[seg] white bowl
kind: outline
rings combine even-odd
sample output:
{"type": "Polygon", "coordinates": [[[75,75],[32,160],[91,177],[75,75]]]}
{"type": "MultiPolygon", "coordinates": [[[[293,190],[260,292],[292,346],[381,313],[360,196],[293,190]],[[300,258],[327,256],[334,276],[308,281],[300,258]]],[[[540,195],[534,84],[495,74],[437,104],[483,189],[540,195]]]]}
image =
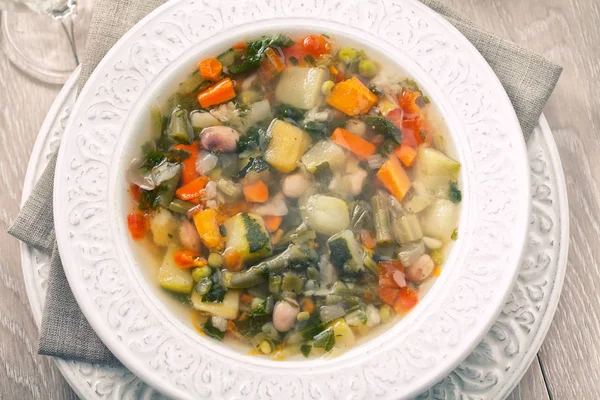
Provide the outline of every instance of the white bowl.
{"type": "Polygon", "coordinates": [[[165,394],[178,398],[301,398],[320,394],[321,398],[407,398],[415,395],[440,379],[468,355],[495,320],[514,281],[524,247],[530,208],[528,162],[520,128],[510,102],[496,77],[472,45],[441,17],[414,0],[379,3],[357,1],[344,3],[316,0],[310,10],[306,0],[289,0],[270,5],[260,0],[250,0],[234,5],[222,3],[212,6],[191,1],[171,1],[147,16],[118,42],[97,68],[79,97],[61,144],[55,182],[55,223],[61,257],[71,288],[89,322],[112,352],[138,377],[165,394]],[[131,157],[138,149],[149,106],[160,100],[202,57],[214,55],[239,40],[277,32],[294,35],[312,32],[329,32],[339,41],[351,43],[373,55],[389,56],[423,87],[445,119],[455,151],[453,155],[460,161],[463,198],[458,237],[440,277],[429,293],[409,315],[386,332],[332,360],[316,360],[276,362],[243,354],[200,335],[157,295],[156,283],[146,277],[128,234],[124,217],[130,210],[124,171],[131,157]]]}

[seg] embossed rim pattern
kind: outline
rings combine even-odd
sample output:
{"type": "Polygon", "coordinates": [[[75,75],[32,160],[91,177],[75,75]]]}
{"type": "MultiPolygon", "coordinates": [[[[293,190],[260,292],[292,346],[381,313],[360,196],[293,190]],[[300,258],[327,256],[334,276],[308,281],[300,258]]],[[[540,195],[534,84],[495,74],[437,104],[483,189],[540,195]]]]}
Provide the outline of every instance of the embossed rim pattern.
{"type": "MultiPolygon", "coordinates": [[[[546,248],[539,250],[528,248],[525,259],[539,259],[540,254],[550,253],[550,267],[538,271],[538,282],[546,283],[543,287],[546,291],[542,304],[529,304],[527,308],[531,313],[539,313],[534,317],[538,324],[528,331],[520,329],[521,334],[516,337],[519,351],[511,357],[506,356],[505,346],[492,341],[492,335],[489,331],[485,338],[495,347],[493,362],[480,367],[478,377],[495,374],[497,378],[484,392],[479,385],[449,385],[453,380],[450,376],[457,377],[472,366],[462,364],[446,378],[424,394],[425,398],[450,399],[465,397],[472,398],[503,399],[514,389],[534,358],[550,326],[559,298],[565,273],[568,250],[569,221],[566,185],[559,155],[546,119],[543,115],[528,143],[530,161],[541,160],[548,164],[547,178],[545,182],[552,194],[552,208],[546,213],[557,229],[549,234],[546,248]]],[[[80,362],[55,359],[58,368],[80,398],[91,400],[110,399],[121,400],[156,399],[156,394],[124,368],[114,368],[80,362]]],[[[56,149],[55,144],[63,134],[65,121],[74,103],[79,70],[78,68],[61,91],[50,110],[41,128],[32,153],[23,187],[22,205],[28,197],[51,156],[56,149]]],[[[50,258],[21,243],[21,256],[23,273],[28,297],[36,324],[40,326],[50,258]]],[[[534,195],[533,219],[539,212],[534,205],[547,198],[535,199],[534,195]]],[[[522,289],[513,288],[513,297],[522,289]]]]}
{"type": "Polygon", "coordinates": [[[504,90],[489,67],[468,41],[439,16],[421,4],[407,0],[383,3],[318,1],[317,10],[295,9],[302,1],[274,1],[272,10],[257,0],[242,3],[241,21],[227,20],[228,2],[218,11],[202,5],[202,19],[191,24],[189,17],[200,12],[195,1],[166,3],[139,23],[112,49],[89,80],[76,105],[61,145],[55,183],[55,218],[59,247],[69,282],[85,316],[114,354],[137,375],[170,396],[186,398],[192,396],[219,397],[227,393],[250,393],[257,397],[268,397],[273,392],[300,396],[315,391],[323,395],[338,393],[366,397],[366,387],[377,387],[383,399],[412,396],[444,376],[478,343],[501,308],[520,264],[527,226],[529,195],[528,174],[518,174],[528,166],[519,125],[504,90]],[[400,323],[386,334],[334,361],[311,363],[310,373],[304,370],[306,363],[273,366],[220,348],[190,335],[160,310],[145,293],[138,274],[120,261],[127,250],[115,240],[118,222],[110,219],[114,178],[109,166],[118,161],[112,158],[133,101],[144,93],[144,86],[160,77],[160,72],[188,48],[216,32],[209,29],[212,21],[222,29],[247,24],[250,18],[268,19],[266,11],[284,16],[312,10],[314,21],[298,21],[357,35],[357,28],[323,22],[340,18],[355,25],[372,25],[360,34],[368,38],[395,14],[396,36],[373,40],[390,48],[392,38],[397,47],[393,52],[415,62],[408,72],[426,82],[425,89],[444,104],[453,106],[444,113],[460,149],[470,149],[461,159],[468,172],[462,176],[473,185],[467,193],[474,210],[468,210],[469,222],[461,222],[461,236],[450,259],[453,277],[443,276],[423,303],[405,319],[412,323],[400,323]],[[333,379],[340,374],[353,377],[352,383],[333,379]],[[263,5],[260,15],[250,14],[257,3],[263,5]],[[360,13],[361,6],[369,6],[369,14],[360,13]],[[202,388],[194,383],[204,380],[202,388]],[[328,6],[332,13],[322,11],[328,6]]]}

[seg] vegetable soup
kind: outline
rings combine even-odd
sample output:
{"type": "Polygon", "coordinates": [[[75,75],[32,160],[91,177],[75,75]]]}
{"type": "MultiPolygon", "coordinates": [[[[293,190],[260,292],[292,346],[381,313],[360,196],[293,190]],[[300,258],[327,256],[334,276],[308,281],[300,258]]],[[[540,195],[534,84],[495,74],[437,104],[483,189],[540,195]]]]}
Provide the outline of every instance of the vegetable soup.
{"type": "Polygon", "coordinates": [[[293,38],[281,34],[238,43],[215,58],[204,58],[165,103],[151,107],[152,140],[142,144],[139,158],[132,159],[127,175],[134,204],[126,222],[143,255],[156,259],[156,269],[151,272],[159,287],[179,298],[186,308],[192,311],[198,332],[212,338],[247,345],[251,353],[279,360],[295,356],[318,357],[352,347],[358,340],[402,317],[415,307],[442,268],[447,248],[456,238],[461,193],[458,183],[460,164],[446,154],[440,122],[428,97],[412,79],[388,79],[382,66],[361,49],[337,46],[335,38],[322,34],[293,38]]]}

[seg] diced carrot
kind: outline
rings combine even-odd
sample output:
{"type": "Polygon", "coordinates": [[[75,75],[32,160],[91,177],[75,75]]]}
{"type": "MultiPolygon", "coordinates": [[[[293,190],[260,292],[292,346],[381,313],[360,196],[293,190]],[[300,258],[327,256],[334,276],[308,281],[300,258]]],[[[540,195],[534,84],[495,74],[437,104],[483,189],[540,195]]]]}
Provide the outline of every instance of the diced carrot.
{"type": "Polygon", "coordinates": [[[244,50],[248,47],[247,42],[243,41],[237,43],[232,46],[232,49],[237,50],[244,50]]]}
{"type": "Polygon", "coordinates": [[[253,299],[253,297],[245,293],[240,296],[240,301],[247,304],[252,303],[253,299]]]}
{"type": "Polygon", "coordinates": [[[256,182],[243,187],[243,191],[245,198],[248,202],[256,202],[260,203],[264,202],[268,199],[269,195],[268,188],[265,183],[260,180],[256,182]]]}
{"type": "Polygon", "coordinates": [[[176,197],[184,201],[188,201],[199,198],[203,190],[208,182],[208,177],[204,176],[200,176],[187,184],[181,187],[176,190],[176,197]]]}
{"type": "Polygon", "coordinates": [[[360,233],[361,242],[362,242],[364,246],[368,249],[374,249],[376,246],[376,242],[375,240],[369,231],[363,229],[360,233]]]}
{"type": "Polygon", "coordinates": [[[207,80],[216,81],[221,75],[223,67],[219,60],[215,58],[209,58],[202,61],[198,64],[199,71],[202,77],[207,80]]]}
{"type": "Polygon", "coordinates": [[[340,71],[336,66],[332,65],[330,65],[329,68],[330,73],[333,81],[337,83],[343,81],[345,77],[343,72],[340,71]]]}
{"type": "Polygon", "coordinates": [[[139,202],[141,197],[141,188],[138,186],[134,184],[130,184],[129,190],[131,194],[133,199],[137,202],[139,202]]]}
{"type": "Polygon", "coordinates": [[[433,269],[432,275],[435,276],[435,277],[440,276],[441,272],[441,268],[439,266],[435,266],[434,271],[433,269]]]}
{"type": "Polygon", "coordinates": [[[405,313],[409,311],[417,305],[418,301],[418,293],[413,289],[407,286],[400,288],[399,293],[394,305],[395,310],[400,313],[404,312],[405,313]]]}
{"type": "Polygon", "coordinates": [[[285,63],[277,52],[271,48],[267,48],[265,51],[265,57],[261,64],[261,71],[262,77],[266,80],[270,80],[281,72],[285,69],[285,63]]]}
{"type": "Polygon", "coordinates": [[[179,267],[184,268],[192,268],[197,266],[195,260],[197,258],[201,258],[201,255],[190,251],[184,250],[179,250],[174,253],[173,257],[175,262],[179,267]]]}
{"type": "Polygon", "coordinates": [[[280,216],[266,216],[264,219],[265,225],[268,230],[273,233],[273,232],[277,231],[282,221],[282,217],[280,216]]]}
{"type": "Polygon", "coordinates": [[[420,107],[416,104],[416,99],[422,95],[418,92],[414,92],[409,90],[404,90],[399,97],[399,104],[402,109],[407,116],[416,116],[420,114],[420,107]]]}
{"type": "Polygon", "coordinates": [[[313,57],[318,58],[330,53],[332,49],[331,43],[322,35],[309,35],[302,40],[302,44],[305,50],[313,57]]]}
{"type": "Polygon", "coordinates": [[[275,246],[279,243],[283,236],[284,232],[282,229],[277,229],[273,234],[271,240],[273,246],[275,246]]]}
{"type": "Polygon", "coordinates": [[[400,159],[405,166],[411,167],[416,159],[417,153],[416,149],[412,147],[405,144],[403,144],[393,150],[394,155],[400,159]]]}
{"type": "Polygon", "coordinates": [[[304,297],[301,302],[301,307],[302,311],[305,311],[311,313],[315,310],[315,305],[312,299],[308,298],[309,297],[304,297]]]}
{"type": "Polygon", "coordinates": [[[223,254],[223,265],[227,270],[236,272],[241,270],[243,266],[243,260],[241,254],[237,250],[231,249],[227,249],[223,254]]]}
{"type": "Polygon", "coordinates": [[[182,166],[183,166],[181,178],[181,184],[185,185],[189,183],[195,179],[199,177],[196,167],[197,160],[199,153],[199,146],[198,142],[193,142],[188,145],[183,144],[179,144],[174,147],[174,149],[179,150],[183,150],[187,151],[190,155],[189,157],[182,161],[182,166]]]}
{"type": "Polygon", "coordinates": [[[375,153],[376,149],[375,145],[343,128],[337,127],[332,134],[331,140],[337,144],[345,148],[364,160],[375,153]]]}
{"type": "Polygon", "coordinates": [[[230,100],[234,98],[236,94],[234,88],[233,81],[229,77],[223,79],[214,85],[203,91],[204,92],[199,93],[197,99],[202,108],[207,108],[211,106],[223,103],[230,100]]]}
{"type": "Polygon", "coordinates": [[[131,236],[134,240],[138,240],[143,239],[146,235],[149,229],[149,225],[146,216],[138,212],[134,212],[129,214],[127,218],[128,229],[129,229],[131,236]]]}
{"type": "Polygon", "coordinates": [[[356,77],[352,77],[335,85],[330,95],[327,97],[326,102],[331,106],[341,111],[350,116],[367,113],[376,103],[378,101],[378,97],[371,91],[356,77]]]}
{"type": "Polygon", "coordinates": [[[379,170],[377,174],[377,177],[381,183],[385,186],[388,191],[392,194],[400,201],[402,200],[411,187],[411,182],[409,178],[398,159],[395,155],[391,155],[379,170]]]}
{"type": "Polygon", "coordinates": [[[213,209],[206,209],[194,214],[193,218],[196,229],[204,245],[212,251],[220,251],[223,246],[223,239],[221,235],[217,218],[217,212],[213,209]]]}

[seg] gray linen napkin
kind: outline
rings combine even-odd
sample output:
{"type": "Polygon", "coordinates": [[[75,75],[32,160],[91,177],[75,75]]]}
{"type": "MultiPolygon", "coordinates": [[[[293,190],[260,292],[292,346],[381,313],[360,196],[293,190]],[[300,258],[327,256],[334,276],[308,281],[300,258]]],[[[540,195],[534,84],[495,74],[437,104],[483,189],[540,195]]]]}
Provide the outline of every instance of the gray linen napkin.
{"type": "MultiPolygon", "coordinates": [[[[79,309],[66,280],[55,243],[52,209],[52,188],[56,158],[54,158],[43,175],[15,221],[9,230],[10,234],[30,245],[52,256],[52,260],[39,343],[39,353],[67,359],[116,365],[117,360],[99,339],[79,309]]],[[[482,54],[500,79],[514,106],[526,140],[537,124],[543,108],[554,88],[561,73],[562,68],[519,46],[483,31],[445,5],[436,0],[420,0],[425,4],[442,15],[468,38],[482,54]]],[[[95,6],[79,86],[83,86],[98,63],[119,38],[139,20],[164,2],[160,0],[99,0],[95,6]]]]}

